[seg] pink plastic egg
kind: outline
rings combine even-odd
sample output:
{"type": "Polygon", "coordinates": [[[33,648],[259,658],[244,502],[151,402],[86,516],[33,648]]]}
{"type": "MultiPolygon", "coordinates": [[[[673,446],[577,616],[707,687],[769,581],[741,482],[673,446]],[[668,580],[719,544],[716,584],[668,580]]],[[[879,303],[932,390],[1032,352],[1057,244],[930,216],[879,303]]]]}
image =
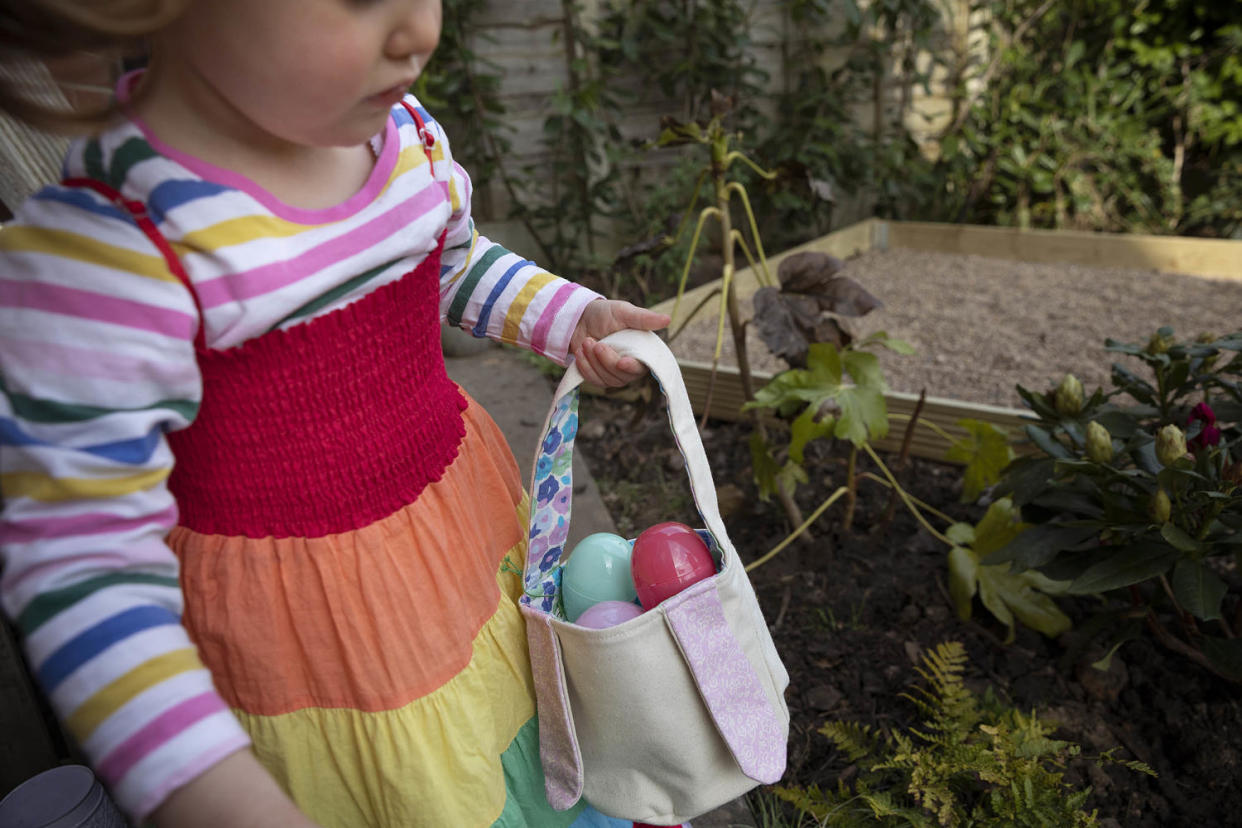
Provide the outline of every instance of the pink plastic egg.
{"type": "Polygon", "coordinates": [[[639,600],[645,609],[650,609],[689,586],[715,574],[715,563],[705,543],[691,527],[676,522],[665,522],[653,526],[643,531],[635,541],[631,559],[631,571],[639,600]]]}
{"type": "Polygon", "coordinates": [[[579,615],[575,623],[580,626],[596,629],[603,629],[614,626],[641,615],[643,611],[641,607],[631,602],[610,600],[597,603],[589,607],[579,615]]]}

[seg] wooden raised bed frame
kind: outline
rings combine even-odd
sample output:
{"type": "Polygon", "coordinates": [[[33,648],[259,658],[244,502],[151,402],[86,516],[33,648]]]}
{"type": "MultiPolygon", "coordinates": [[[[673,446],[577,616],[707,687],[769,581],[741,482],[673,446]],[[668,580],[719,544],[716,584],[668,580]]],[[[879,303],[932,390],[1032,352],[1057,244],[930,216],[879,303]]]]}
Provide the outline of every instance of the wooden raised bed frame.
{"type": "MultiPolygon", "coordinates": [[[[1144,269],[1242,281],[1242,241],[1040,230],[867,219],[770,258],[769,267],[773,274],[784,257],[802,251],[824,252],[843,259],[872,250],[902,248],[1026,261],[1144,269]]],[[[967,418],[992,423],[1018,436],[1027,411],[935,397],[927,397],[920,416],[956,437],[966,435],[956,422],[967,418]]],[[[743,396],[738,369],[721,364],[718,369],[709,417],[727,420],[741,420],[743,396]]],[[[898,450],[918,397],[908,393],[891,392],[886,395],[891,434],[873,444],[882,451],[898,450]]],[[[702,415],[711,371],[711,364],[678,359],[695,412],[702,415]]],[[[948,444],[928,428],[918,428],[912,437],[911,454],[942,461],[948,444]]],[[[748,299],[760,286],[750,268],[738,271],[735,279],[739,301],[748,299]]],[[[719,279],[686,292],[678,313],[693,308],[719,284],[719,279]]],[[[772,375],[756,372],[753,376],[756,388],[768,381],[772,375]]],[[[655,310],[672,314],[673,299],[654,306],[655,310]]],[[[714,314],[717,306],[713,300],[704,308],[714,314]]]]}

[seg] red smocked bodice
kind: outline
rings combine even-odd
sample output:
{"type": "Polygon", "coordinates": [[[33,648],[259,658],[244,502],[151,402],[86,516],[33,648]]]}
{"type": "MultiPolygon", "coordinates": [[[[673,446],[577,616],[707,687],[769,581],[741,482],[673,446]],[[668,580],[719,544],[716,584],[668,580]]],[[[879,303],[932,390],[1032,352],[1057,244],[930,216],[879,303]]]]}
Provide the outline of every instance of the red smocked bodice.
{"type": "MultiPolygon", "coordinates": [[[[267,537],[316,537],[353,530],[374,522],[413,502],[428,484],[439,478],[455,457],[466,430],[461,414],[468,402],[446,373],[439,339],[439,273],[443,236],[434,252],[408,274],[339,309],[285,330],[271,331],[226,351],[206,348],[201,325],[195,344],[203,384],[202,404],[190,427],[167,435],[176,460],[168,483],[180,509],[180,524],[199,533],[267,537]]],[[[199,305],[194,287],[172,248],[150,219],[143,203],[126,199],[113,187],[92,179],[69,179],[65,184],[93,189],[128,211],[199,305]]],[[[415,108],[406,105],[424,140],[429,162],[432,140],[415,108]]]]}
{"type": "Polygon", "coordinates": [[[248,536],[320,536],[359,528],[384,517],[413,501],[453,460],[465,431],[461,415],[466,400],[446,374],[439,338],[438,291],[440,247],[410,273],[351,304],[302,325],[267,333],[230,350],[197,349],[203,381],[202,405],[192,426],[167,436],[177,460],[168,484],[180,507],[180,523],[196,532],[248,536]]]}

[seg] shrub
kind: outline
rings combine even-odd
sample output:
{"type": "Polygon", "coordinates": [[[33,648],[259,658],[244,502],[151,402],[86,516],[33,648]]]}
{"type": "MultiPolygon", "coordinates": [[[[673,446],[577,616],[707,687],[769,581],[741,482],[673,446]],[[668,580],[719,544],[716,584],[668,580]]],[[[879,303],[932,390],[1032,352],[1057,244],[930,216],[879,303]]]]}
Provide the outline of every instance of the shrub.
{"type": "Polygon", "coordinates": [[[1225,677],[1242,681],[1242,600],[1224,579],[1231,561],[1242,560],[1242,361],[1242,332],[1220,337],[1205,335],[1192,342],[1177,341],[1170,328],[1162,328],[1144,345],[1107,340],[1106,349],[1139,360],[1147,371],[1143,376],[1120,363],[1112,365],[1112,391],[1086,395],[1072,377],[1044,395],[1017,388],[1037,419],[1025,428],[1035,451],[1008,466],[997,489],[1019,508],[1026,528],[982,561],[990,565],[1008,563],[1014,572],[1036,570],[1072,594],[1105,596],[1102,621],[1111,622],[1114,649],[1146,627],[1165,645],[1225,677]]]}

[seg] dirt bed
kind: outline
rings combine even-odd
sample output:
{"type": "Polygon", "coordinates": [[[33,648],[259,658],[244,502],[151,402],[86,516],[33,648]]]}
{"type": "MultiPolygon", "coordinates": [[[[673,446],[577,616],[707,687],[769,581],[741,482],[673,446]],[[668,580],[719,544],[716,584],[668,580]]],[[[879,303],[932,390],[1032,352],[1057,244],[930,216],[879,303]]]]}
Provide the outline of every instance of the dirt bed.
{"type": "MultiPolygon", "coordinates": [[[[1101,828],[1201,828],[1242,825],[1242,694],[1238,687],[1159,647],[1149,636],[1127,643],[1115,654],[1108,674],[1089,666],[1104,653],[1089,633],[1098,602],[1088,597],[1057,601],[1074,622],[1074,629],[1053,641],[1021,626],[1013,643],[1004,645],[1005,629],[979,605],[968,623],[958,619],[947,591],[947,550],[901,508],[888,517],[889,495],[876,484],[861,487],[853,528],[845,528],[835,507],[816,522],[814,542],[790,547],[750,575],[791,680],[787,696],[792,717],[786,785],[832,787],[857,771],[817,730],[828,720],[903,730],[921,726],[919,713],[904,698],[922,655],[948,639],[963,642],[970,656],[969,685],[979,691],[988,685],[1007,703],[1058,724],[1057,737],[1080,744],[1086,757],[1117,748],[1121,759],[1141,759],[1160,773],[1155,780],[1114,766],[1098,768],[1090,761],[1074,761],[1065,779],[1077,789],[1093,787],[1086,807],[1099,810],[1101,828]]],[[[620,532],[628,537],[661,520],[695,521],[693,504],[663,408],[588,396],[582,402],[583,439],[578,441],[620,532]]],[[[778,543],[789,530],[778,507],[760,502],[752,480],[747,425],[712,421],[703,434],[727,530],[744,561],[752,561],[778,543]]],[[[984,509],[959,503],[961,471],[953,466],[914,458],[897,473],[912,496],[956,519],[976,523],[984,509]]],[[[806,465],[812,484],[799,489],[798,503],[807,515],[843,479],[845,458],[812,443],[806,465]]],[[[785,821],[756,820],[755,825],[810,828],[787,811],[785,821]]],[[[1237,571],[1226,573],[1234,594],[1242,587],[1237,571]]]]}
{"type": "MultiPolygon", "coordinates": [[[[1008,407],[1021,407],[1015,384],[1038,390],[1054,386],[1067,371],[1076,374],[1088,390],[1109,386],[1109,366],[1120,356],[1103,350],[1105,338],[1144,343],[1159,326],[1172,326],[1177,337],[1190,339],[1202,332],[1222,334],[1242,327],[1242,282],[1138,270],[1027,263],[973,256],[897,249],[864,253],[848,261],[843,272],[858,281],[885,304],[860,322],[861,331],[883,330],[916,346],[912,357],[883,352],[879,355],[891,389],[1008,407]]],[[[710,363],[715,344],[715,302],[674,339],[672,349],[682,358],[710,363]]],[[[752,370],[773,374],[788,366],[768,352],[753,330],[747,332],[752,370]]],[[[727,330],[722,364],[737,364],[727,330]]]]}

